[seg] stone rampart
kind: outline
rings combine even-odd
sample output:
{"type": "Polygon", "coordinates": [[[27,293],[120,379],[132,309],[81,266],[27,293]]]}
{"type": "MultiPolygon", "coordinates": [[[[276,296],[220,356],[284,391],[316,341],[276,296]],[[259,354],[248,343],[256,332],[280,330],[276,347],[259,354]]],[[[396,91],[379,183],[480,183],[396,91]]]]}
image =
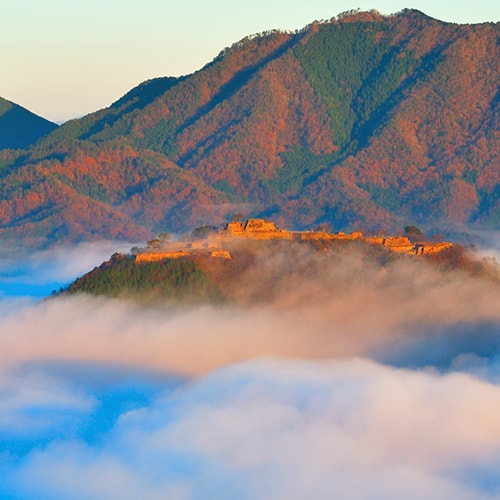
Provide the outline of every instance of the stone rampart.
{"type": "Polygon", "coordinates": [[[407,237],[397,236],[390,236],[386,237],[369,237],[364,240],[369,243],[382,246],[393,252],[410,254],[413,255],[417,255],[432,254],[440,252],[448,248],[452,247],[452,243],[446,242],[423,242],[415,243],[410,241],[407,237]]]}
{"type": "Polygon", "coordinates": [[[139,263],[144,262],[148,262],[159,261],[167,259],[178,258],[187,256],[192,254],[191,252],[183,250],[178,251],[166,252],[147,252],[137,253],[135,256],[135,262],[139,263]]]}
{"type": "Polygon", "coordinates": [[[225,250],[215,250],[211,252],[211,257],[227,259],[232,259],[232,257],[229,251],[225,250]]]}
{"type": "Polygon", "coordinates": [[[331,236],[332,239],[341,240],[355,240],[364,239],[363,233],[358,231],[357,232],[347,233],[341,232],[333,233],[331,236]]]}
{"type": "Polygon", "coordinates": [[[275,225],[272,221],[266,221],[263,219],[248,219],[244,227],[244,231],[249,233],[260,232],[272,233],[277,232],[282,232],[275,225]]]}
{"type": "Polygon", "coordinates": [[[323,231],[304,231],[300,232],[294,232],[295,239],[306,241],[329,240],[333,239],[333,235],[323,231]]]}
{"type": "Polygon", "coordinates": [[[240,221],[237,221],[233,222],[229,222],[224,230],[230,233],[240,233],[244,231],[244,223],[240,221]]]}
{"type": "Polygon", "coordinates": [[[263,219],[248,219],[246,223],[240,222],[231,222],[227,224],[225,229],[221,231],[217,234],[217,238],[226,241],[235,238],[255,239],[260,240],[285,239],[291,240],[294,238],[292,232],[277,228],[274,223],[263,219]]]}
{"type": "Polygon", "coordinates": [[[419,254],[433,254],[438,253],[453,246],[452,243],[448,242],[443,242],[433,243],[427,242],[422,244],[421,243],[422,248],[419,254]]]}
{"type": "Polygon", "coordinates": [[[390,236],[388,237],[383,238],[382,245],[388,247],[405,247],[410,246],[412,247],[416,245],[410,241],[407,237],[397,236],[390,236]]]}

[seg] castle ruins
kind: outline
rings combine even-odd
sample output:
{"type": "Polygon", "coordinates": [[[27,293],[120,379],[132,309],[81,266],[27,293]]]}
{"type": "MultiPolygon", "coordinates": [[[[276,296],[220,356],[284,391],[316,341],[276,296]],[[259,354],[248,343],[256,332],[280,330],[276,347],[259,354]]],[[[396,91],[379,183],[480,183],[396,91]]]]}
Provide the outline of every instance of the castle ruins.
{"type": "Polygon", "coordinates": [[[361,232],[343,233],[344,232],[331,233],[324,231],[293,231],[277,228],[273,222],[262,219],[248,219],[245,223],[240,221],[231,222],[227,223],[224,229],[210,234],[205,238],[188,241],[165,242],[158,248],[147,248],[135,253],[135,262],[148,262],[174,258],[178,258],[198,253],[208,255],[215,258],[231,259],[231,255],[228,248],[229,244],[239,241],[252,240],[324,241],[341,240],[358,240],[383,247],[390,251],[411,255],[420,255],[437,253],[452,246],[450,242],[412,242],[409,238],[402,236],[365,237],[361,232]]]}

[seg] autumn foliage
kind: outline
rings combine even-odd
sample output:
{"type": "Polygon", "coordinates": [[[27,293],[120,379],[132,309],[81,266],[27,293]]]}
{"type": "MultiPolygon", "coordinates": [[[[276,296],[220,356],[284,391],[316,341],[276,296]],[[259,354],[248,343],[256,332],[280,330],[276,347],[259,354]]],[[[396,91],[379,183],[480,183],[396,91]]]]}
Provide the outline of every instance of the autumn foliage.
{"type": "Polygon", "coordinates": [[[297,228],[326,223],[336,230],[368,229],[393,231],[411,223],[442,228],[464,223],[496,228],[500,225],[499,41],[499,24],[460,25],[438,22],[417,11],[408,10],[387,18],[374,13],[355,13],[312,25],[296,33],[270,32],[247,38],[225,50],[202,70],[182,78],[160,78],[143,83],[106,109],[63,125],[26,151],[0,151],[0,235],[17,237],[38,245],[64,240],[110,237],[143,239],[157,231],[183,232],[202,225],[217,225],[239,211],[248,216],[271,217],[280,224],[297,228]]]}

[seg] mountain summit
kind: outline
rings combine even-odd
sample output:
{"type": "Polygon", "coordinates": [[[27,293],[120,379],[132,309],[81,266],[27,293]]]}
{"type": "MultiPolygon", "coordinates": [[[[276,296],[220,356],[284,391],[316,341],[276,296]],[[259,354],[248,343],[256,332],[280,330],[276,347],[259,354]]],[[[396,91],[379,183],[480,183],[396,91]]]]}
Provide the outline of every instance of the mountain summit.
{"type": "Polygon", "coordinates": [[[295,33],[272,31],[246,38],[223,51],[200,71],[181,78],[158,78],[139,85],[108,108],[65,124],[19,155],[0,153],[0,227],[5,237],[11,235],[36,245],[65,240],[111,237],[141,239],[161,230],[185,231],[204,224],[218,224],[236,212],[249,217],[271,217],[282,226],[306,227],[324,222],[337,230],[368,229],[393,230],[409,223],[442,228],[463,224],[500,227],[499,24],[458,25],[440,22],[413,10],[386,17],[374,12],[352,12],[325,22],[316,22],[295,33]]]}

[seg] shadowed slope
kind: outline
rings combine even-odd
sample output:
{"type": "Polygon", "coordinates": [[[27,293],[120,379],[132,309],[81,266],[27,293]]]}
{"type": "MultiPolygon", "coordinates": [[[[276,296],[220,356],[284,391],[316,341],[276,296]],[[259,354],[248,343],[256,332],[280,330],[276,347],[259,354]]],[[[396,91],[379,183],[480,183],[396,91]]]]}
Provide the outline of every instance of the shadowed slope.
{"type": "Polygon", "coordinates": [[[37,115],[18,105],[4,99],[0,97],[0,149],[15,149],[26,148],[30,146],[42,137],[48,134],[52,131],[57,128],[57,125],[37,115]]]}

